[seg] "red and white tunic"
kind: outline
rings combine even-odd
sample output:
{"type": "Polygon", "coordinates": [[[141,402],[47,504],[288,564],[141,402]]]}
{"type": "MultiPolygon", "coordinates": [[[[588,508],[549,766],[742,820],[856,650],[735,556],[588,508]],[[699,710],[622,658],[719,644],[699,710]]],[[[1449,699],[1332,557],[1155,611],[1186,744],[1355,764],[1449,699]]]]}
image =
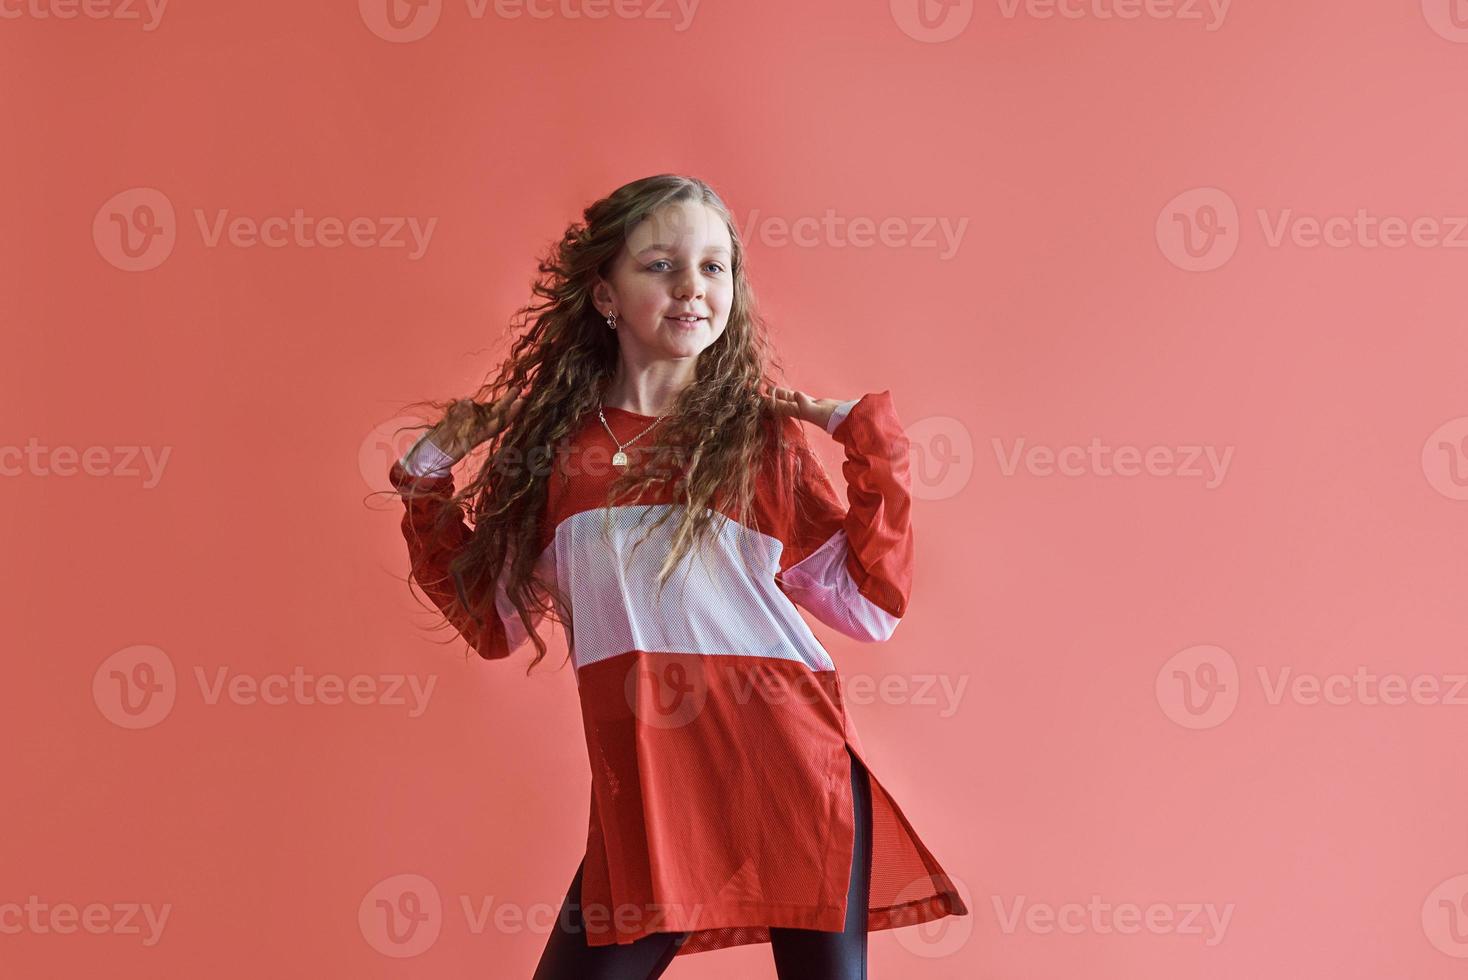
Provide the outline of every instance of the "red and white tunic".
{"type": "MultiPolygon", "coordinates": [[[[676,512],[632,550],[660,513],[677,507],[666,483],[614,511],[610,540],[601,529],[615,446],[594,410],[576,426],[550,477],[535,579],[574,626],[573,658],[591,767],[590,813],[581,898],[590,946],[627,943],[654,932],[689,931],[679,955],[769,940],[769,926],[841,931],[844,925],[854,834],[848,748],[866,765],[834,662],[796,607],[843,635],[868,643],[887,640],[906,611],[914,572],[907,440],[887,390],[839,404],[827,429],[844,447],[848,506],[843,506],[793,418],[782,417],[800,475],[787,487],[772,467],[759,474],[752,527],[728,521],[702,555],[686,554],[656,597],[655,581],[678,521],[676,512]]],[[[405,497],[404,530],[419,585],[484,659],[503,659],[528,644],[528,635],[500,585],[495,598],[500,619],[483,630],[456,608],[447,563],[472,533],[462,521],[435,538],[434,518],[453,492],[452,462],[424,439],[391,467],[390,480],[405,497]]],[[[867,929],[875,931],[968,913],[954,886],[868,765],[872,791],[872,858],[867,929]]],[[[606,422],[623,444],[648,428],[654,418],[607,407],[606,422]]],[[[635,465],[641,440],[627,449],[635,465]]]]}

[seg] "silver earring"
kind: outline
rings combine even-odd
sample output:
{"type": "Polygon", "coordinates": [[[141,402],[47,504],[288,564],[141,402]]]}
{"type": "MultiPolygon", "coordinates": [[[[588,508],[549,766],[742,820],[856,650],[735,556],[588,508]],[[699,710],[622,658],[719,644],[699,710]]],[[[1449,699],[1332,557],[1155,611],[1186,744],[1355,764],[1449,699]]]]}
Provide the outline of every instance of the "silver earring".
{"type": "Polygon", "coordinates": [[[606,317],[606,321],[610,329],[617,330],[616,323],[617,316],[614,312],[608,314],[606,317]]]}

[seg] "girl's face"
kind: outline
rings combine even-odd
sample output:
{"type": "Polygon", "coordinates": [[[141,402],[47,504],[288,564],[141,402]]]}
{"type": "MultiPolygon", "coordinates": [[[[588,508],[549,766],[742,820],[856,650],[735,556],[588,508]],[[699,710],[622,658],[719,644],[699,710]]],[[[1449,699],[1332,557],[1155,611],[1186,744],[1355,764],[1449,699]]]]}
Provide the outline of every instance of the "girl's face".
{"type": "Polygon", "coordinates": [[[611,311],[617,314],[616,329],[624,354],[637,362],[695,357],[719,337],[726,327],[733,297],[732,242],[726,224],[717,212],[700,202],[688,201],[672,203],[648,216],[630,232],[607,280],[599,278],[592,297],[603,318],[611,311]]]}

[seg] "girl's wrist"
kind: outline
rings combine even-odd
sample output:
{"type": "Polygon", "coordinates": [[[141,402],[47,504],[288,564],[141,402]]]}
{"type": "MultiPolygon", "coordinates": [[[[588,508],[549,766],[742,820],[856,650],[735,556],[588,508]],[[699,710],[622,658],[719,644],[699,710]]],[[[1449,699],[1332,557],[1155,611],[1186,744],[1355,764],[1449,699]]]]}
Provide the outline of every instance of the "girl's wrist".
{"type": "Polygon", "coordinates": [[[429,434],[428,439],[441,453],[450,458],[456,463],[467,454],[467,449],[459,445],[443,431],[441,425],[432,430],[429,434]]]}
{"type": "Polygon", "coordinates": [[[861,397],[845,400],[831,400],[831,411],[827,412],[823,427],[828,433],[834,435],[834,431],[851,411],[851,410],[860,399],[861,397]]]}
{"type": "Polygon", "coordinates": [[[402,468],[410,475],[420,477],[439,477],[449,475],[457,460],[444,452],[433,439],[431,431],[423,434],[405,454],[400,461],[402,468]]]}

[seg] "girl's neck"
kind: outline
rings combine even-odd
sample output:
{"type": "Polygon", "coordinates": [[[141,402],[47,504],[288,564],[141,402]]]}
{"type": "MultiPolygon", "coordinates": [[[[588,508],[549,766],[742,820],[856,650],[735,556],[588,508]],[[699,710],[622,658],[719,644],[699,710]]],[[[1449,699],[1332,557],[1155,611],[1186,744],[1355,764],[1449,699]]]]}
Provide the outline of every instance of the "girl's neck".
{"type": "Polygon", "coordinates": [[[602,405],[649,417],[658,417],[670,413],[683,388],[644,376],[640,382],[625,380],[620,371],[603,386],[602,405]]]}

